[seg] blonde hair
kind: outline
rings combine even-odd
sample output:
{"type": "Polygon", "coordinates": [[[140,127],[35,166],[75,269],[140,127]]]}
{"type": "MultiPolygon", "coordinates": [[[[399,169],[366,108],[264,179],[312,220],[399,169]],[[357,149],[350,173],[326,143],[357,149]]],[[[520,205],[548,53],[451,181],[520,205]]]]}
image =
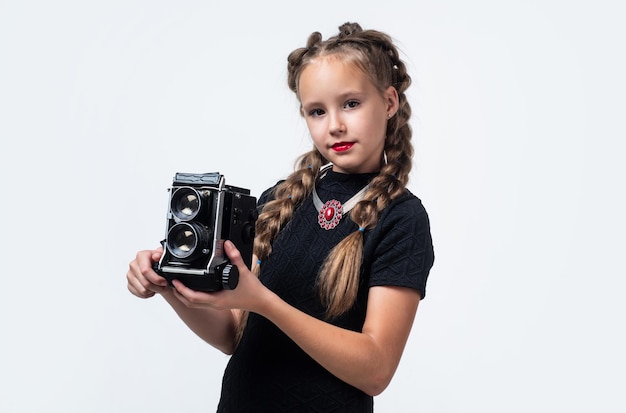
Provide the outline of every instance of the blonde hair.
{"type": "MultiPolygon", "coordinates": [[[[384,33],[373,30],[363,30],[358,23],[345,23],[339,27],[339,34],[324,40],[318,31],[309,36],[306,47],[295,49],[288,57],[288,86],[298,96],[298,82],[303,69],[316,58],[332,56],[352,64],[366,74],[381,94],[392,85],[398,93],[399,105],[397,113],[388,121],[384,149],[387,161],[373,180],[363,199],[350,212],[350,218],[361,228],[368,230],[376,226],[380,212],[393,200],[399,197],[405,190],[412,165],[413,148],[411,142],[412,132],[409,122],[411,111],[405,92],[412,82],[405,65],[400,59],[398,51],[390,37],[384,33]]],[[[259,260],[267,259],[272,250],[272,243],[282,229],[291,219],[296,208],[310,195],[319,170],[327,161],[315,148],[300,157],[296,163],[295,171],[276,188],[273,200],[265,205],[257,221],[254,251],[259,260]]],[[[331,250],[320,270],[318,281],[318,292],[328,318],[339,316],[351,308],[356,300],[360,275],[363,245],[363,231],[357,229],[331,250]]],[[[245,312],[239,327],[237,342],[241,336],[247,316],[245,312]]],[[[258,276],[259,268],[257,264],[253,269],[258,276]]]]}

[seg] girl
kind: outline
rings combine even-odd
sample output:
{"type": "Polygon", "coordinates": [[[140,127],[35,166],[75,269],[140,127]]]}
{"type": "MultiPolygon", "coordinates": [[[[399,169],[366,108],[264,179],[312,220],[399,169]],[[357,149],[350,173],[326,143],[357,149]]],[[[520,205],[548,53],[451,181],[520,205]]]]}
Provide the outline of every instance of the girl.
{"type": "Polygon", "coordinates": [[[413,153],[409,120],[412,111],[404,93],[412,81],[389,35],[373,30],[363,30],[357,23],[345,23],[338,34],[324,41],[317,31],[309,37],[306,47],[294,50],[288,57],[288,84],[298,99],[315,147],[300,158],[294,173],[258,197],[262,211],[257,222],[254,248],[256,263],[250,272],[233,244],[227,241],[224,248],[232,263],[239,268],[240,280],[236,290],[208,293],[191,290],[175,280],[172,288],[152,270],[152,264],[160,259],[161,249],[139,252],[131,263],[127,278],[130,292],[143,299],[160,293],[192,331],[211,345],[232,356],[224,374],[219,412],[373,412],[373,397],[386,389],[400,361],[434,258],[427,214],[419,199],[406,189],[413,153]]]}

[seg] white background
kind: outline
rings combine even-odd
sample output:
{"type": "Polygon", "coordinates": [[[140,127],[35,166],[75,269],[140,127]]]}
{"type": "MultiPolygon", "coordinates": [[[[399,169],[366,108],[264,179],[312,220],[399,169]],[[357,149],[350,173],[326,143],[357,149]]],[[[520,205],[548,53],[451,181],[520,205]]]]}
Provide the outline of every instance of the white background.
{"type": "Polygon", "coordinates": [[[430,214],[437,259],[404,358],[390,387],[374,401],[378,412],[626,412],[625,388],[624,221],[625,91],[624,14],[619,1],[498,1],[424,0],[277,2],[146,1],[0,1],[0,171],[2,224],[0,322],[0,412],[214,412],[226,357],[194,337],[161,299],[139,300],[126,291],[126,266],[138,249],[153,248],[163,236],[167,189],[175,172],[222,172],[231,185],[247,187],[256,195],[289,172],[297,155],[311,147],[308,136],[286,82],[285,56],[317,29],[328,37],[346,20],[390,33],[399,43],[414,80],[409,95],[413,106],[416,154],[410,189],[421,197],[430,214]]]}

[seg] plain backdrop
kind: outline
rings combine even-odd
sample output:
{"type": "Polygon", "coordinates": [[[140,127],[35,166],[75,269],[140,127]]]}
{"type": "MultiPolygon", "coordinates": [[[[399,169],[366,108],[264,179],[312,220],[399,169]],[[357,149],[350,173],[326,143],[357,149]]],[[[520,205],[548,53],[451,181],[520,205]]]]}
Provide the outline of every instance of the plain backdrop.
{"type": "Polygon", "coordinates": [[[0,0],[0,182],[1,186],[0,409],[3,413],[42,412],[214,412],[226,357],[194,336],[159,297],[141,301],[127,292],[125,273],[137,250],[155,247],[164,234],[167,189],[175,172],[222,172],[229,184],[249,188],[255,196],[289,173],[297,156],[312,147],[296,101],[286,85],[286,56],[316,30],[330,37],[345,20],[390,33],[397,40],[414,81],[410,90],[416,155],[409,188],[421,198],[429,211],[437,258],[403,360],[389,388],[374,400],[377,412],[626,412],[624,269],[625,88],[624,12],[619,1],[568,1],[422,0],[281,2],[277,1],[10,1],[0,0]]]}

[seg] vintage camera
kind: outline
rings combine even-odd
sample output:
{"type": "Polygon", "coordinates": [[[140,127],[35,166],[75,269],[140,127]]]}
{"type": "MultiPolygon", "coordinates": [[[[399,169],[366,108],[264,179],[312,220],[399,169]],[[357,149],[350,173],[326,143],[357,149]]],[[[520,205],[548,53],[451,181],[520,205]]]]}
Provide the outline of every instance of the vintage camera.
{"type": "Polygon", "coordinates": [[[237,267],[231,264],[223,250],[223,243],[227,240],[231,240],[241,253],[244,261],[249,269],[252,261],[255,222],[258,216],[255,197],[250,196],[250,190],[226,185],[224,176],[216,172],[200,174],[176,173],[169,191],[169,205],[166,217],[166,238],[162,241],[164,252],[159,262],[154,265],[155,271],[171,282],[176,278],[191,289],[202,291],[216,291],[224,289],[233,289],[238,285],[239,275],[237,267]]]}

